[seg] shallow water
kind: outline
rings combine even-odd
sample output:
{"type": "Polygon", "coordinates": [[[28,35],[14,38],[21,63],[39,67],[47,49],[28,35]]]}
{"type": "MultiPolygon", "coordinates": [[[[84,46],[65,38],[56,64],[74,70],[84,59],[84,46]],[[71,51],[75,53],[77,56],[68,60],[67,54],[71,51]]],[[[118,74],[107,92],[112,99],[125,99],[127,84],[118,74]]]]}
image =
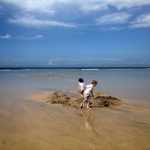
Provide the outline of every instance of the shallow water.
{"type": "Polygon", "coordinates": [[[125,150],[134,150],[132,149],[141,150],[149,150],[150,146],[149,142],[150,136],[150,115],[149,96],[150,82],[149,80],[150,70],[74,70],[23,70],[21,71],[14,71],[0,72],[0,149],[5,150],[47,150],[51,149],[58,150],[85,150],[114,150],[118,149],[125,150]],[[31,100],[27,99],[28,96],[33,94],[52,90],[75,91],[77,86],[77,79],[82,76],[88,84],[93,78],[100,82],[96,89],[109,94],[110,95],[123,97],[126,99],[133,99],[134,103],[128,103],[126,102],[119,106],[112,108],[94,108],[90,111],[85,109],[82,110],[69,107],[65,107],[58,105],[52,105],[45,103],[42,101],[31,100]],[[135,102],[147,102],[142,104],[136,103],[135,102]]]}
{"type": "Polygon", "coordinates": [[[79,77],[82,77],[85,81],[86,84],[92,83],[90,82],[94,79],[95,79],[99,82],[96,88],[96,90],[109,94],[120,97],[126,99],[130,99],[138,101],[143,101],[150,102],[150,78],[149,80],[150,74],[150,70],[148,69],[119,69],[121,70],[113,69],[115,70],[108,69],[92,70],[70,69],[61,69],[55,70],[51,69],[47,70],[27,70],[1,71],[0,74],[0,91],[4,92],[5,91],[22,91],[22,92],[26,91],[57,90],[61,90],[65,91],[69,90],[71,91],[75,91],[77,87],[77,81],[79,77]]]}

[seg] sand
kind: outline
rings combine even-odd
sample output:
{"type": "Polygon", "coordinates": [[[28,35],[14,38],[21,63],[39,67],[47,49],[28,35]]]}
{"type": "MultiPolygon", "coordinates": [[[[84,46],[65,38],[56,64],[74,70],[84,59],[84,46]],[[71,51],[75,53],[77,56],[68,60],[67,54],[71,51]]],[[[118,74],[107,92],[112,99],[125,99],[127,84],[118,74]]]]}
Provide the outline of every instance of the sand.
{"type": "MultiPolygon", "coordinates": [[[[54,104],[61,104],[63,106],[68,106],[73,107],[79,109],[80,107],[80,105],[83,100],[83,98],[77,94],[73,93],[65,92],[61,91],[57,91],[53,92],[52,91],[48,93],[41,93],[33,95],[32,95],[28,98],[34,100],[39,100],[47,103],[54,104]]],[[[94,98],[92,98],[90,102],[91,104],[91,108],[94,107],[109,107],[116,106],[121,104],[121,100],[119,98],[111,96],[109,96],[105,94],[98,92],[96,92],[94,98]]]]}
{"type": "Polygon", "coordinates": [[[85,108],[81,109],[79,105],[82,100],[80,96],[72,92],[54,91],[48,91],[44,92],[40,92],[32,94],[30,93],[24,97],[22,95],[17,97],[13,102],[8,99],[10,96],[6,97],[4,102],[0,104],[0,149],[3,150],[73,150],[132,150],[150,150],[150,141],[149,143],[150,135],[150,106],[146,105],[138,104],[134,102],[130,103],[126,101],[113,96],[103,94],[99,92],[95,93],[95,97],[92,101],[92,108],[93,109],[89,110],[85,108]]]}

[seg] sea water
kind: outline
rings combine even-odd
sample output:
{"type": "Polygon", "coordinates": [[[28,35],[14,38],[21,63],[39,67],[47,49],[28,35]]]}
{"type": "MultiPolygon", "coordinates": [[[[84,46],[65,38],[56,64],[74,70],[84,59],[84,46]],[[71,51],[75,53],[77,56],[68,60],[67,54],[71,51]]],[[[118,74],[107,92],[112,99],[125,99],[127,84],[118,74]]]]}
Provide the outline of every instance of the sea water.
{"type": "Polygon", "coordinates": [[[109,95],[115,96],[129,100],[131,99],[143,102],[150,102],[150,69],[148,68],[136,69],[138,68],[106,68],[94,68],[90,69],[86,68],[76,68],[78,69],[70,68],[69,69],[63,68],[57,69],[14,69],[0,70],[0,94],[14,93],[29,92],[42,91],[57,90],[66,91],[76,91],[78,82],[78,78],[83,78],[86,84],[90,84],[93,79],[98,81],[98,84],[95,90],[100,91],[109,95]]]}

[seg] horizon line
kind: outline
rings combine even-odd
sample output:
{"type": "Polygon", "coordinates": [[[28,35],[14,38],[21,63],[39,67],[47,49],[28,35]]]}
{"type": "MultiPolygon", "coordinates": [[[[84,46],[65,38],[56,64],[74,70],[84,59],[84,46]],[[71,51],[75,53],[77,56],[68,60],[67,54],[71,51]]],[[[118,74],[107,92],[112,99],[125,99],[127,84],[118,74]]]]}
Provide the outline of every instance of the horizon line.
{"type": "Polygon", "coordinates": [[[27,66],[23,67],[0,67],[0,70],[4,70],[9,69],[16,70],[31,69],[145,69],[150,68],[150,66],[109,66],[101,67],[103,66],[99,67],[88,67],[82,66],[84,67],[80,66],[82,67],[70,67],[66,66],[62,67],[58,66],[59,67],[34,67],[36,66],[32,67],[28,67],[27,66]]]}

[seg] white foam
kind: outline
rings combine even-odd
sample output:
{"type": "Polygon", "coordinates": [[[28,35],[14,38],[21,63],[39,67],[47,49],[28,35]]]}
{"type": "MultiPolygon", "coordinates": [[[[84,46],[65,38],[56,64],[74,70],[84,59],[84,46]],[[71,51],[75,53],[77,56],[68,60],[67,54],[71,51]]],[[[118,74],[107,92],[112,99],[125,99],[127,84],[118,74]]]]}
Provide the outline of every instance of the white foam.
{"type": "Polygon", "coordinates": [[[84,71],[85,70],[93,71],[96,70],[100,70],[98,69],[80,69],[84,71]]]}

